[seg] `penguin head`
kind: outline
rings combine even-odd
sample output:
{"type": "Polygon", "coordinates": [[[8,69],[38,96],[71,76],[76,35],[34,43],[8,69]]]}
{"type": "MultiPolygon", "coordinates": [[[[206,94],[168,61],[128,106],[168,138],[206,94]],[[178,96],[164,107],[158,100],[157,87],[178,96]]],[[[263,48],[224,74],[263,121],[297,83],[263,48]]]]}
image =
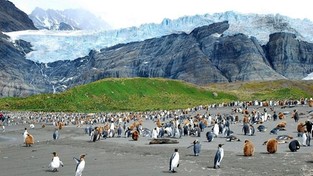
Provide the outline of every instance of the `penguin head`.
{"type": "Polygon", "coordinates": [[[86,155],[87,154],[82,154],[80,157],[80,159],[84,159],[84,158],[86,155]]]}
{"type": "Polygon", "coordinates": [[[218,146],[219,148],[223,146],[225,144],[219,144],[218,146]]]}
{"type": "Polygon", "coordinates": [[[56,152],[51,153],[55,156],[57,155],[56,152]]]}

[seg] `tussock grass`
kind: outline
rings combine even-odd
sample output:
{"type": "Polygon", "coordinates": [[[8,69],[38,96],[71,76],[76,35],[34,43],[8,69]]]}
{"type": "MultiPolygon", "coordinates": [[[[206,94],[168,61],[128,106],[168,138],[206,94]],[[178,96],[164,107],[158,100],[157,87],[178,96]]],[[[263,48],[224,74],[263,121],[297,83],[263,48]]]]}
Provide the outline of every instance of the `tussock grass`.
{"type": "Polygon", "coordinates": [[[192,107],[199,105],[204,105],[216,103],[227,102],[238,100],[242,101],[257,100],[274,100],[297,99],[309,97],[313,97],[313,81],[291,81],[287,80],[250,82],[222,83],[211,84],[201,87],[181,81],[158,78],[110,78],[101,80],[88,84],[75,87],[61,93],[55,94],[44,94],[36,95],[24,98],[4,98],[0,99],[0,110],[7,110],[32,111],[46,111],[51,112],[55,111],[70,112],[91,112],[124,111],[144,111],[166,109],[180,109],[192,107]]]}
{"type": "Polygon", "coordinates": [[[206,104],[230,101],[237,99],[235,96],[221,92],[217,92],[217,96],[213,96],[213,92],[181,81],[152,78],[112,78],[108,79],[105,79],[85,85],[75,87],[59,94],[44,94],[32,96],[24,98],[5,98],[0,100],[0,109],[15,110],[42,111],[85,112],[114,111],[141,111],[165,109],[171,109],[186,108],[206,104]]]}

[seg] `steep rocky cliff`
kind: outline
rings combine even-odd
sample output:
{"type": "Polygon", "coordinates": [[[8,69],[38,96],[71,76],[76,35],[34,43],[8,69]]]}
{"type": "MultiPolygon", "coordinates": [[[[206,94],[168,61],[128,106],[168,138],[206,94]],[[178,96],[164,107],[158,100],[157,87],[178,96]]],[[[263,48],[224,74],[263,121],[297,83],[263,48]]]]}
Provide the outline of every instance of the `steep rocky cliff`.
{"type": "Polygon", "coordinates": [[[6,32],[24,30],[36,30],[36,29],[33,23],[29,18],[27,14],[15,7],[15,5],[11,2],[7,0],[0,0],[0,31],[6,32]]]}
{"type": "Polygon", "coordinates": [[[267,57],[273,68],[276,72],[288,78],[288,79],[292,79],[296,80],[301,79],[306,76],[313,71],[313,44],[303,41],[297,40],[295,35],[290,33],[276,33],[270,35],[270,40],[266,46],[264,47],[266,52],[267,57]]]}
{"type": "Polygon", "coordinates": [[[41,93],[50,91],[48,86],[44,80],[45,79],[42,75],[38,66],[32,61],[25,59],[25,54],[31,50],[28,43],[24,41],[16,41],[16,43],[12,43],[7,36],[0,32],[0,78],[1,76],[0,83],[0,97],[15,96],[28,96],[26,95],[41,93]]]}

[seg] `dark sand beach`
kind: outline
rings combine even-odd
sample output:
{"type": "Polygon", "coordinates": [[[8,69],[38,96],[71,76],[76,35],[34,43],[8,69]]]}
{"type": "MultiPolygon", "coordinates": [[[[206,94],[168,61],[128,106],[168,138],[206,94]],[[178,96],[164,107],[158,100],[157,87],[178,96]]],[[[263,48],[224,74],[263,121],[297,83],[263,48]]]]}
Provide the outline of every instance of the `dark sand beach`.
{"type": "MultiPolygon", "coordinates": [[[[90,137],[86,135],[84,130],[85,126],[77,127],[74,125],[69,125],[60,130],[60,139],[53,141],[52,136],[55,127],[51,125],[42,128],[40,124],[35,124],[35,129],[28,129],[28,132],[34,136],[35,140],[35,144],[31,147],[26,147],[23,143],[23,132],[25,127],[29,128],[29,124],[23,124],[7,126],[5,132],[0,132],[0,175],[7,176],[43,176],[58,175],[66,176],[75,175],[75,170],[76,164],[72,157],[79,157],[80,154],[87,154],[85,158],[86,166],[82,175],[89,176],[100,176],[104,175],[121,176],[135,175],[140,176],[181,175],[185,176],[194,175],[200,176],[205,175],[287,175],[313,175],[313,146],[302,147],[296,152],[291,152],[288,148],[288,143],[283,144],[279,144],[277,153],[269,155],[266,149],[266,145],[262,145],[266,140],[277,137],[277,135],[269,134],[270,130],[275,127],[280,120],[275,121],[270,120],[263,123],[269,129],[265,132],[256,131],[255,136],[244,136],[242,130],[242,123],[231,124],[230,128],[241,141],[231,142],[227,142],[225,138],[221,136],[215,138],[212,142],[208,142],[205,135],[212,127],[205,128],[200,137],[188,136],[184,136],[178,139],[179,144],[160,144],[148,145],[152,138],[140,136],[138,141],[123,137],[106,138],[95,142],[90,142],[90,137]],[[169,173],[169,159],[175,148],[179,148],[180,158],[180,165],[177,169],[177,173],[169,173]],[[221,164],[221,168],[217,169],[213,169],[213,159],[219,143],[224,144],[225,155],[221,164]],[[60,168],[58,172],[52,172],[48,166],[51,160],[53,151],[58,153],[65,166],[60,168]],[[255,145],[255,155],[251,157],[247,157],[243,156],[243,147],[245,139],[250,139],[255,145]],[[199,156],[193,156],[192,148],[187,148],[196,138],[201,142],[202,148],[199,156]]],[[[287,122],[286,131],[279,131],[278,135],[288,134],[302,142],[302,140],[297,133],[297,123],[291,118],[291,114],[294,109],[298,109],[300,116],[299,123],[312,118],[307,112],[313,109],[305,105],[300,105],[295,107],[282,109],[279,107],[274,107],[277,112],[286,112],[286,117],[283,121],[287,122]]],[[[231,107],[223,107],[208,109],[211,114],[222,113],[231,113],[231,107]]],[[[151,120],[143,121],[143,126],[152,130],[155,125],[151,120]]],[[[261,111],[263,107],[254,107],[261,111]]],[[[241,118],[242,114],[237,113],[241,118]]],[[[270,110],[268,114],[273,114],[270,110]]],[[[253,125],[256,128],[258,124],[253,125]]]]}

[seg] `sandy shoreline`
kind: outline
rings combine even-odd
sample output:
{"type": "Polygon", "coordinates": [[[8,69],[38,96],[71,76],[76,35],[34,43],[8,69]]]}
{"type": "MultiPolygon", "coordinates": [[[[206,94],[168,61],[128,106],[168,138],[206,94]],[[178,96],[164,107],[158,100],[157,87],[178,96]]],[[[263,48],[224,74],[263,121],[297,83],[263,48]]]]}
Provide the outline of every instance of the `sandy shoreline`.
{"type": "MultiPolygon", "coordinates": [[[[226,142],[225,138],[219,137],[208,143],[204,134],[211,129],[211,127],[205,128],[200,137],[188,136],[184,136],[178,140],[180,144],[170,144],[148,145],[151,139],[147,137],[140,137],[138,141],[134,141],[130,138],[112,138],[102,139],[96,142],[89,142],[89,136],[85,134],[84,127],[67,126],[60,130],[61,138],[56,141],[52,141],[53,125],[48,125],[43,129],[39,124],[33,129],[28,130],[35,138],[36,143],[31,147],[24,147],[22,134],[26,125],[7,126],[5,133],[0,133],[0,165],[1,175],[31,176],[54,175],[74,175],[75,163],[72,157],[78,157],[83,153],[87,154],[86,158],[86,167],[83,173],[86,176],[115,175],[119,176],[128,175],[172,175],[168,171],[169,159],[174,149],[178,147],[181,158],[181,164],[174,175],[266,175],[313,175],[313,163],[312,146],[306,147],[302,147],[299,151],[294,153],[289,151],[288,144],[279,144],[278,152],[274,154],[268,154],[266,150],[266,146],[262,145],[264,141],[277,136],[269,134],[269,131],[262,133],[257,131],[255,136],[245,136],[242,132],[242,123],[231,124],[231,129],[237,137],[242,140],[239,142],[226,142]],[[215,152],[219,143],[224,143],[225,156],[222,162],[220,169],[213,169],[213,160],[215,152]],[[50,172],[48,166],[52,157],[53,150],[57,152],[64,163],[64,167],[59,169],[59,172],[50,172]],[[254,142],[256,149],[254,157],[244,157],[242,152],[244,139],[249,139],[254,142]],[[202,150],[199,157],[193,156],[192,149],[188,147],[191,143],[196,138],[202,143],[202,150]]],[[[286,131],[280,131],[278,135],[285,134],[291,135],[301,142],[301,138],[298,138],[296,128],[297,124],[288,114],[285,120],[287,123],[286,131]]],[[[312,109],[307,106],[298,106],[296,107],[301,115],[299,122],[304,122],[310,116],[307,112],[312,109]]],[[[210,113],[214,114],[218,112],[223,113],[230,113],[231,107],[222,107],[224,108],[211,109],[210,113]]],[[[270,131],[279,121],[270,121],[263,123],[270,131]]],[[[152,129],[154,125],[152,121],[147,121],[143,123],[145,127],[152,129]]],[[[277,111],[291,112],[294,108],[281,109],[277,107],[277,111]]]]}

